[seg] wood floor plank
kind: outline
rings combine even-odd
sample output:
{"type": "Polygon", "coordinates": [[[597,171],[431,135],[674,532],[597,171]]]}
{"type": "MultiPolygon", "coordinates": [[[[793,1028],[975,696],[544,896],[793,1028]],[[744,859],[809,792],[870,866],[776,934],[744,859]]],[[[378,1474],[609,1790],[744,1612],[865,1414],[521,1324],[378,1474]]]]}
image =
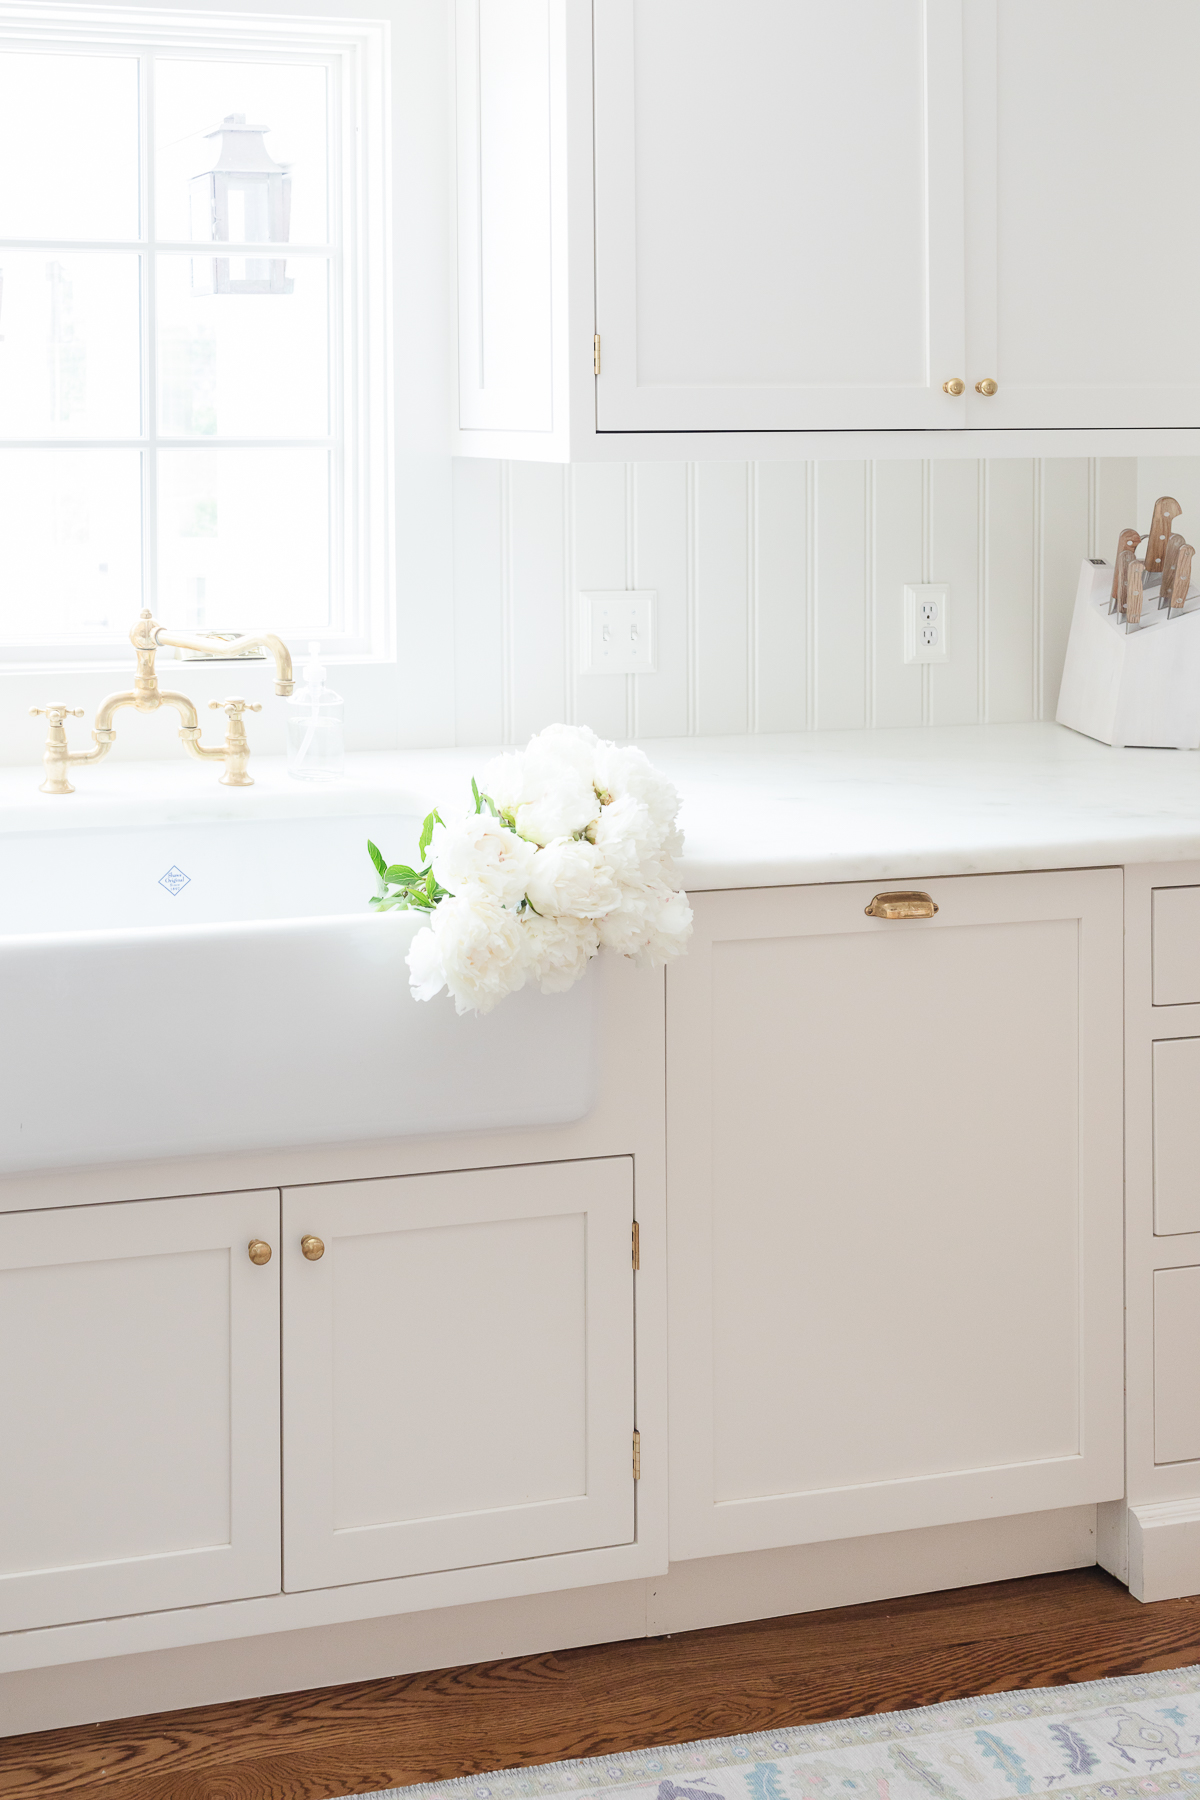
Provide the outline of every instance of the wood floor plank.
{"type": "Polygon", "coordinates": [[[1089,1680],[1200,1662],[1200,1603],[1191,1599],[1141,1606],[1113,1579],[1094,1569],[650,1639],[515,1659],[0,1741],[0,1800],[272,1800],[332,1800],[333,1796],[588,1755],[609,1755],[657,1744],[922,1705],[976,1693],[1089,1680]]]}

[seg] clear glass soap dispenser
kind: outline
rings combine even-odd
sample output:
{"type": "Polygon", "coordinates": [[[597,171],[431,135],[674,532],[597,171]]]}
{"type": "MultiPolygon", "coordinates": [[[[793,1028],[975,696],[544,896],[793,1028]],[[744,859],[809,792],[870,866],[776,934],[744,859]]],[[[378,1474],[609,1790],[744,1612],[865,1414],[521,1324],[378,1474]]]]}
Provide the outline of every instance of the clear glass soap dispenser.
{"type": "Polygon", "coordinates": [[[288,701],[287,733],[289,774],[296,779],[319,781],[338,779],[344,770],[343,697],[326,685],[324,668],[320,662],[320,644],[314,641],[309,644],[310,661],[303,668],[305,683],[288,701]]]}

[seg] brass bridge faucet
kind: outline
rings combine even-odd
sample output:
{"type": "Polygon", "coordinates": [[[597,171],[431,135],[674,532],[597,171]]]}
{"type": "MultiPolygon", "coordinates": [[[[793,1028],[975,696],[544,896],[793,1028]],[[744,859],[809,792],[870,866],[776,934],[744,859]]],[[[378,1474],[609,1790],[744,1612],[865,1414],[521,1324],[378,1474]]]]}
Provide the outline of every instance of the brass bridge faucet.
{"type": "Polygon", "coordinates": [[[129,707],[146,714],[167,706],[175,708],[181,718],[180,738],[187,752],[201,760],[223,762],[226,768],[220,779],[224,785],[254,785],[246,769],[250,751],[242,714],[262,708],[238,697],[208,703],[210,708],[223,710],[227,716],[226,738],[222,747],[203,746],[197,709],[184,694],[159,688],[155,667],[156,650],[164,646],[200,652],[220,651],[230,656],[259,647],[272,653],[276,667],[275,693],[286,698],[294,689],[291,655],[279,637],[269,633],[249,633],[232,641],[206,636],[171,633],[144,610],[129,632],[137,657],[137,672],[132,690],[111,694],[98,708],[92,732],[93,746],[89,751],[69,751],[64,718],[83,716],[81,710],[58,704],[30,710],[31,714],[47,716],[49,728],[44,750],[45,778],[39,790],[50,794],[69,794],[75,790],[68,778],[68,765],[94,763],[105,756],[117,736],[111,721],[120,708],[129,707]]]}

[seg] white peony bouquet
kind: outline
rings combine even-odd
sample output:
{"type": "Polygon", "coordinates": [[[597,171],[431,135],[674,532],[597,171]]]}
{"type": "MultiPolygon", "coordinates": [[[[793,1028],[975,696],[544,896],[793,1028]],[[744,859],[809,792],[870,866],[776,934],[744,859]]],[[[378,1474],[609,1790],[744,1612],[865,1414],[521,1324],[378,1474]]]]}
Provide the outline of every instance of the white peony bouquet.
{"type": "Polygon", "coordinates": [[[381,883],[371,903],[377,910],[414,909],[428,913],[429,923],[416,935],[407,958],[413,995],[425,1001],[447,988],[459,1011],[485,1013],[529,980],[546,993],[566,991],[604,946],[647,966],[662,964],[683,953],[692,930],[692,912],[685,894],[673,887],[673,856],[683,844],[676,822],[680,797],[640,750],[600,740],[590,729],[555,724],[533,737],[525,750],[496,757],[485,769],[483,790],[473,781],[474,812],[448,825],[435,810],[425,820],[419,847],[420,869],[388,864],[374,844],[367,844],[381,883]]]}

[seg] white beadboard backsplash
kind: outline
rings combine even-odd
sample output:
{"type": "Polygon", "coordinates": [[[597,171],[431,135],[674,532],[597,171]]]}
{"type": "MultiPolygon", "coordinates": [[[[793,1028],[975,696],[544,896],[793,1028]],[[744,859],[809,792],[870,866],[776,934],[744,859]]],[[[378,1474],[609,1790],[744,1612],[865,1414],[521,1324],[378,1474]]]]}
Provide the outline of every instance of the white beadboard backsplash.
{"type": "MultiPolygon", "coordinates": [[[[519,742],[552,720],[587,723],[604,736],[664,736],[1036,720],[1053,717],[1081,557],[1113,554],[1118,531],[1144,513],[1137,460],[1047,458],[943,461],[660,463],[564,466],[458,459],[454,469],[455,740],[460,743],[519,742]],[[636,587],[658,591],[658,673],[617,678],[579,672],[579,591],[636,587]],[[921,580],[948,583],[948,662],[910,667],[903,662],[903,586],[921,580]]],[[[1197,458],[1147,465],[1148,480],[1177,480],[1197,458]]]]}

